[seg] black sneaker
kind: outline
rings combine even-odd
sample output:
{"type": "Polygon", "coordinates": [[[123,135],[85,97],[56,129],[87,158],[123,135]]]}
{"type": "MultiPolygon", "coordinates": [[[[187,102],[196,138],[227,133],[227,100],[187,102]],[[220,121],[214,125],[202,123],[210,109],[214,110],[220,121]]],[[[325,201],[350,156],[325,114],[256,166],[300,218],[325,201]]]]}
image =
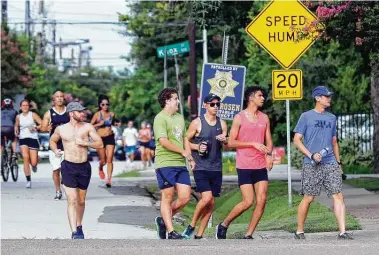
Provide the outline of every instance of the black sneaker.
{"type": "Polygon", "coordinates": [[[62,192],[60,191],[56,191],[56,195],[54,199],[54,200],[59,201],[57,200],[61,200],[62,196],[62,192]]]}
{"type": "Polygon", "coordinates": [[[305,239],[305,237],[304,233],[297,233],[295,230],[295,234],[294,232],[295,236],[293,237],[296,239],[305,239]]]}
{"type": "Polygon", "coordinates": [[[216,227],[216,239],[226,239],[227,227],[222,226],[221,222],[220,225],[219,223],[216,227]]]}
{"type": "Polygon", "coordinates": [[[172,232],[168,233],[168,239],[183,239],[186,238],[174,230],[172,232]]]}
{"type": "Polygon", "coordinates": [[[195,239],[202,239],[204,237],[195,235],[194,238],[195,239]]]}
{"type": "Polygon", "coordinates": [[[354,240],[353,235],[351,233],[343,232],[345,233],[341,233],[338,235],[338,239],[343,240],[354,240]]]}
{"type": "Polygon", "coordinates": [[[157,229],[158,237],[161,239],[166,239],[166,227],[162,217],[158,216],[155,218],[155,222],[157,229]]]}
{"type": "Polygon", "coordinates": [[[191,239],[194,233],[195,227],[193,227],[190,225],[188,225],[182,234],[182,236],[183,236],[187,239],[191,239]]]}
{"type": "Polygon", "coordinates": [[[255,239],[251,236],[253,235],[247,235],[249,236],[244,236],[243,239],[255,239]]]}
{"type": "Polygon", "coordinates": [[[85,239],[84,236],[83,229],[82,231],[82,226],[77,226],[77,230],[76,233],[77,231],[77,236],[78,238],[76,239],[85,239]]]}
{"type": "Polygon", "coordinates": [[[72,232],[72,239],[80,239],[77,232],[72,232]]]}

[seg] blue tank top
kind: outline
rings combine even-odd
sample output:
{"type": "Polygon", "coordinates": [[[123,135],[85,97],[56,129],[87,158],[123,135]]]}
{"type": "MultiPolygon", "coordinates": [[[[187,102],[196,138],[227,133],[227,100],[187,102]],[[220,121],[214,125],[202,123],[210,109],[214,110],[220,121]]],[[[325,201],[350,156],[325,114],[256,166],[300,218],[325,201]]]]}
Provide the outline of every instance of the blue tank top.
{"type": "Polygon", "coordinates": [[[201,123],[201,130],[199,136],[193,138],[193,143],[200,144],[200,142],[207,141],[208,153],[204,156],[200,156],[197,150],[192,152],[192,156],[195,162],[195,171],[197,170],[218,171],[222,171],[222,154],[221,150],[222,146],[222,142],[218,141],[215,136],[222,134],[222,128],[221,121],[219,117],[216,118],[216,124],[213,126],[209,125],[205,119],[204,115],[200,117],[201,123]]]}
{"type": "Polygon", "coordinates": [[[111,114],[108,120],[105,120],[100,110],[100,120],[104,121],[104,123],[102,127],[111,127],[112,125],[112,117],[111,114]]]}

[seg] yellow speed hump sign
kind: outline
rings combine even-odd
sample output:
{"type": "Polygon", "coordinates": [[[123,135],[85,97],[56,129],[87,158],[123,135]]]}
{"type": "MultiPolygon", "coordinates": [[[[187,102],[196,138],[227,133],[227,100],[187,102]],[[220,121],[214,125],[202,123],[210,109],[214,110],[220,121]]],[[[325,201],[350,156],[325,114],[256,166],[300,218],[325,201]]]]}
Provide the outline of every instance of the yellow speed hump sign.
{"type": "Polygon", "coordinates": [[[301,100],[303,96],[302,72],[302,71],[298,69],[291,70],[272,70],[272,90],[273,100],[301,100]]]}
{"type": "Polygon", "coordinates": [[[262,47],[285,69],[289,69],[312,45],[315,41],[323,27],[323,25],[319,23],[318,17],[311,12],[308,8],[299,1],[293,1],[273,0],[263,9],[245,29],[248,34],[262,47]],[[298,31],[308,31],[312,36],[298,39],[298,31]]]}

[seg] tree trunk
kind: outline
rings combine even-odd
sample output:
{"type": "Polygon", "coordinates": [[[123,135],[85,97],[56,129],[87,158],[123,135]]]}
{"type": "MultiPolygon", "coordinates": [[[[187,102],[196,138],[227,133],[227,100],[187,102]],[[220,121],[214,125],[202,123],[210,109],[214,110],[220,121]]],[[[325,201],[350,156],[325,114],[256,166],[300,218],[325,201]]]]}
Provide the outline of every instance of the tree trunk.
{"type": "Polygon", "coordinates": [[[374,54],[371,59],[371,98],[373,114],[374,133],[373,138],[373,145],[374,165],[374,169],[375,173],[379,173],[379,56],[378,54],[374,54]]]}

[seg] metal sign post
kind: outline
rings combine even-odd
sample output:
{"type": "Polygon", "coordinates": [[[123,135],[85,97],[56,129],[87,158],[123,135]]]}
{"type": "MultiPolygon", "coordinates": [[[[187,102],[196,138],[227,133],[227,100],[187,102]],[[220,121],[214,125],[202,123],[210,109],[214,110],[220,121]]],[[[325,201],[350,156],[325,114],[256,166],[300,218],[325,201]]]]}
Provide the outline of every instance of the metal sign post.
{"type": "Polygon", "coordinates": [[[164,88],[167,88],[167,51],[165,48],[164,53],[164,88]]]}
{"type": "Polygon", "coordinates": [[[288,207],[292,207],[292,190],[291,171],[291,145],[290,126],[290,101],[288,100],[286,100],[286,115],[287,135],[287,162],[288,160],[287,168],[288,188],[288,207]]]}

